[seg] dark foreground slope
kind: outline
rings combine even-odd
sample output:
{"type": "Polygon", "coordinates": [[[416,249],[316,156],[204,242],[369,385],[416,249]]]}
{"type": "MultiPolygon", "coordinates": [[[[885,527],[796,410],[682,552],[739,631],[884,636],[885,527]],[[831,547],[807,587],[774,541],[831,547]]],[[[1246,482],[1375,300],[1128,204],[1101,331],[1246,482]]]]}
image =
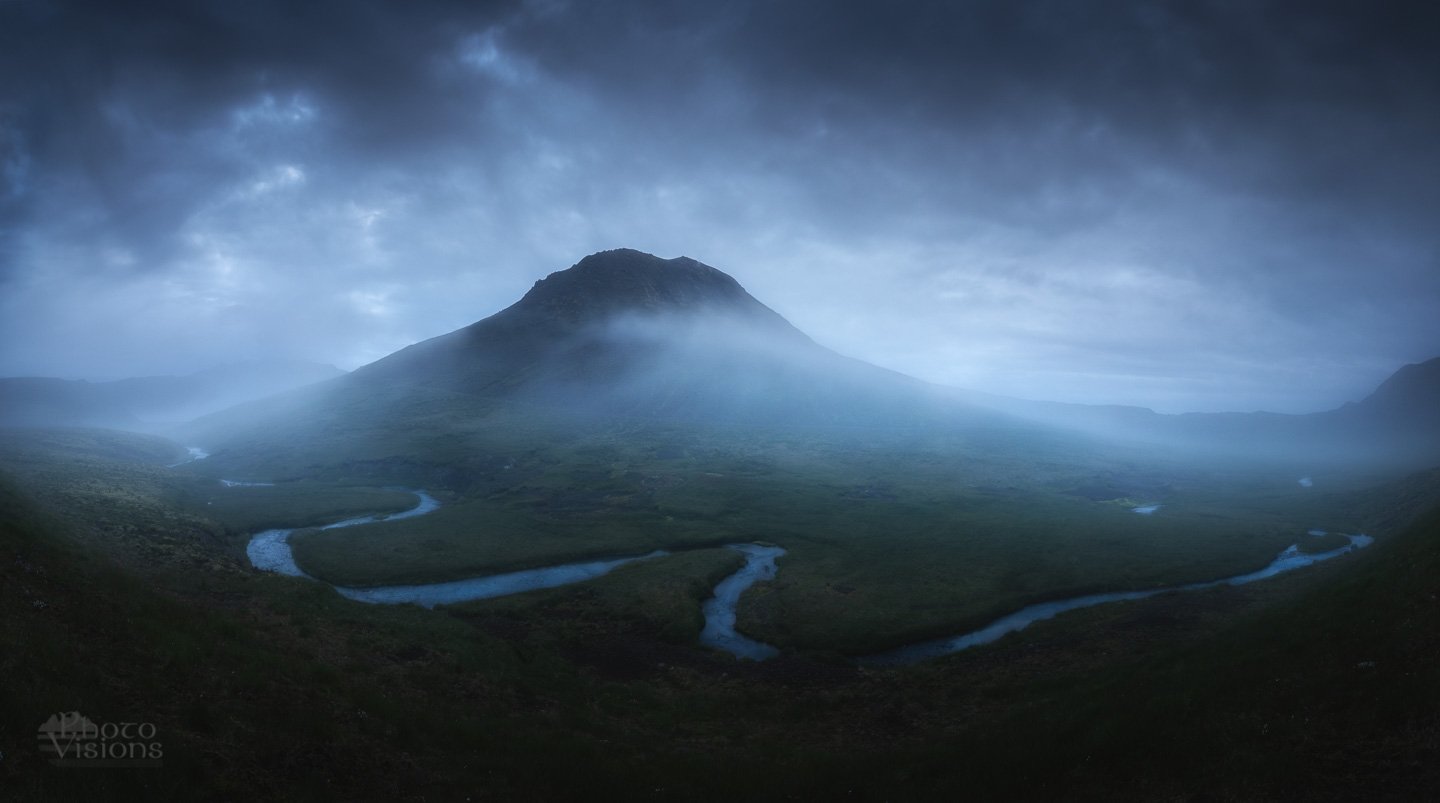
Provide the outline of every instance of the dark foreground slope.
{"type": "MultiPolygon", "coordinates": [[[[245,572],[221,541],[203,537],[203,511],[172,506],[171,525],[147,517],[170,493],[147,463],[125,462],[111,449],[103,489],[0,482],[0,781],[7,800],[500,799],[957,799],[1427,799],[1440,781],[1440,510],[1381,536],[1376,546],[1342,562],[1246,589],[1217,589],[1203,597],[1160,598],[1057,619],[978,651],[904,670],[870,671],[801,655],[754,667],[694,647],[682,611],[693,611],[718,565],[698,551],[685,564],[641,565],[587,585],[439,612],[351,605],[321,587],[245,572]],[[35,728],[51,714],[74,709],[99,722],[153,722],[165,750],[163,768],[77,770],[48,767],[36,751],[35,728]],[[123,532],[126,518],[151,520],[134,538],[168,525],[175,540],[195,535],[194,558],[159,570],[99,559],[82,547],[94,534],[59,517],[53,505],[67,493],[110,499],[103,531],[123,532]]],[[[1376,523],[1434,501],[1438,478],[1433,475],[1355,500],[1376,523]]]]}
{"type": "MultiPolygon", "coordinates": [[[[1150,799],[1339,800],[1422,800],[1440,790],[1440,509],[1432,508],[1369,554],[1264,611],[1242,618],[1209,638],[1161,651],[1113,671],[1096,673],[1054,699],[1056,706],[1022,706],[1004,727],[1007,732],[1045,734],[1025,749],[1043,754],[1049,767],[1037,773],[1053,792],[1110,790],[1121,796],[1150,799]]],[[[1410,496],[1433,500],[1440,476],[1434,473],[1410,482],[1410,496]]],[[[1023,754],[1002,740],[994,751],[999,765],[1021,760],[1023,754]]]]}

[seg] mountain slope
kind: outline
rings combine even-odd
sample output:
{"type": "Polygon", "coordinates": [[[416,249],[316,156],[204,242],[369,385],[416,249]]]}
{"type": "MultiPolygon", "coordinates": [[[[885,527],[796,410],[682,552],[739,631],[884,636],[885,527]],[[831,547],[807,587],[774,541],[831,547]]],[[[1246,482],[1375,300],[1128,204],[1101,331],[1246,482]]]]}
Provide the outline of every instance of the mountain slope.
{"type": "Polygon", "coordinates": [[[1386,380],[1370,395],[1361,401],[1321,414],[1338,426],[1370,427],[1372,434],[1382,434],[1391,428],[1408,438],[1432,441],[1440,440],[1440,357],[1422,363],[1406,365],[1386,380]]]}
{"type": "Polygon", "coordinates": [[[817,344],[747,292],[729,275],[689,258],[665,259],[623,248],[594,254],[540,281],[517,303],[468,327],[405,348],[328,385],[262,405],[253,405],[201,422],[195,436],[219,444],[272,436],[278,427],[291,431],[330,428],[333,437],[358,440],[401,427],[461,430],[514,415],[562,426],[660,422],[751,426],[909,428],[964,417],[969,411],[918,380],[841,356],[817,344]]]}
{"type": "Polygon", "coordinates": [[[921,382],[843,357],[816,344],[721,271],[685,257],[666,260],[626,248],[590,255],[569,269],[549,275],[511,307],[463,329],[411,346],[354,372],[351,385],[404,384],[491,398],[511,398],[576,412],[624,413],[686,419],[791,420],[810,414],[820,420],[856,420],[873,413],[882,396],[894,401],[923,387],[921,382]]]}

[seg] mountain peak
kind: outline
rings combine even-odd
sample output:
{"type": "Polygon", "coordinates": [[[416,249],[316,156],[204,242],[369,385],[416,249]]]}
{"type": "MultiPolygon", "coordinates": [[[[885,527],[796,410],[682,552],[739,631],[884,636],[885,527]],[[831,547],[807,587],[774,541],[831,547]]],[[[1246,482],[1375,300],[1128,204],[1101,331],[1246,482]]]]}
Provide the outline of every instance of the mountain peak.
{"type": "Polygon", "coordinates": [[[632,249],[614,249],[589,255],[568,269],[556,272],[537,282],[525,296],[511,308],[517,314],[537,315],[551,322],[573,325],[594,322],[625,313],[663,313],[713,311],[754,316],[763,313],[775,314],[752,297],[730,275],[688,257],[666,259],[632,249]]]}
{"type": "Polygon", "coordinates": [[[1425,362],[1403,366],[1384,382],[1368,397],[1357,405],[1397,416],[1408,416],[1415,413],[1432,413],[1440,403],[1440,357],[1425,362]]]}
{"type": "Polygon", "coordinates": [[[355,371],[355,377],[414,380],[467,388],[539,383],[539,377],[618,374],[684,339],[717,347],[743,350],[758,342],[817,348],[809,338],[751,295],[728,274],[688,257],[665,259],[629,248],[593,253],[567,269],[550,274],[508,308],[457,331],[418,343],[355,371]]]}

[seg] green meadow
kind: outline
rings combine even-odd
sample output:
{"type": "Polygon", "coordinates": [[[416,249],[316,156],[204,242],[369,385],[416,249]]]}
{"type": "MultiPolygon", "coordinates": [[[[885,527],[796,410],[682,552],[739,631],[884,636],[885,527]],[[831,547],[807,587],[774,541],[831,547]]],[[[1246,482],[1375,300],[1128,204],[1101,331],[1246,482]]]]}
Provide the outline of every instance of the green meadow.
{"type": "MultiPolygon", "coordinates": [[[[266,502],[287,503],[301,520],[392,509],[402,501],[350,486],[313,487],[317,504],[307,510],[290,491],[236,495],[222,518],[208,515],[217,486],[193,466],[167,469],[162,444],[122,435],[12,432],[0,457],[0,639],[10,647],[0,654],[0,778],[9,799],[443,799],[465,794],[521,799],[636,796],[693,799],[1044,797],[1169,799],[1202,793],[1221,799],[1413,798],[1438,782],[1433,758],[1440,623],[1434,604],[1440,521],[1416,515],[1440,502],[1440,480],[1433,473],[1390,484],[1322,482],[1307,496],[1257,474],[1176,471],[1141,490],[1165,507],[1149,518],[1065,490],[1123,490],[1122,463],[1096,462],[1074,476],[1057,469],[1054,488],[1024,490],[1032,551],[1068,547],[1043,535],[1048,523],[1086,514],[1074,527],[1093,538],[1199,535],[1202,544],[1156,551],[1145,571],[1185,573],[1167,562],[1220,551],[1249,526],[1280,538],[1292,526],[1363,527],[1380,539],[1372,549],[1268,582],[1078,610],[974,650],[901,669],[861,669],[818,646],[755,665],[697,646],[700,601],[741,561],[738,553],[705,545],[699,528],[684,552],[618,569],[591,582],[435,610],[352,603],[321,584],[250,571],[229,532],[248,523],[263,527],[266,502]],[[99,721],[153,721],[166,751],[163,769],[65,772],[46,766],[34,747],[36,726],[52,713],[77,709],[99,721]]],[[[947,557],[938,531],[904,561],[867,568],[901,533],[879,531],[866,506],[905,505],[910,490],[852,483],[857,468],[823,460],[813,471],[826,479],[778,494],[787,501],[749,515],[779,518],[781,508],[838,491],[849,535],[770,533],[790,549],[775,583],[748,594],[740,619],[753,632],[863,645],[927,595],[948,598],[938,583],[906,598],[886,576],[904,565],[924,574],[922,553],[966,567],[965,555],[1006,555],[998,541],[947,557]],[[887,587],[894,609],[869,617],[861,601],[887,587]],[[848,608],[806,597],[820,590],[854,602],[848,608]],[[821,611],[846,613],[827,631],[821,611]]],[[[794,461],[744,457],[754,483],[653,504],[726,523],[731,496],[792,476],[794,461]]],[[[1003,521],[1007,508],[973,488],[935,520],[1003,521]]],[[[604,506],[539,513],[524,506],[541,494],[490,503],[553,524],[611,515],[604,506]]],[[[964,576],[979,584],[995,570],[972,566],[964,576]]],[[[542,471],[523,485],[549,489],[542,471]]],[[[621,506],[618,516],[662,515],[621,506]]],[[[555,459],[553,476],[575,470],[555,459]]]]}
{"type": "MultiPolygon", "coordinates": [[[[430,515],[351,530],[303,530],[290,538],[298,562],[309,573],[339,585],[360,586],[424,583],[663,549],[679,552],[753,540],[778,544],[788,550],[775,581],[755,587],[743,600],[739,625],[744,632],[783,648],[856,654],[970,629],[1033,602],[1109,590],[1147,589],[1226,577],[1258,569],[1313,528],[1351,532],[1358,526],[1343,493],[1366,479],[1332,474],[1317,488],[1300,487],[1297,466],[1184,463],[1154,449],[1106,445],[1047,433],[983,431],[909,435],[866,431],[734,431],[719,427],[678,430],[640,426],[605,430],[550,429],[525,418],[504,418],[491,429],[472,428],[436,453],[418,450],[385,481],[436,480],[424,487],[448,503],[430,515]],[[469,471],[445,477],[439,469],[458,449],[468,455],[469,471]],[[1142,503],[1162,505],[1153,515],[1138,515],[1131,508],[1142,503]]],[[[329,452],[317,474],[347,480],[382,463],[393,443],[342,441],[346,452],[329,452]]],[[[192,470],[225,471],[222,454],[192,470]]]]}

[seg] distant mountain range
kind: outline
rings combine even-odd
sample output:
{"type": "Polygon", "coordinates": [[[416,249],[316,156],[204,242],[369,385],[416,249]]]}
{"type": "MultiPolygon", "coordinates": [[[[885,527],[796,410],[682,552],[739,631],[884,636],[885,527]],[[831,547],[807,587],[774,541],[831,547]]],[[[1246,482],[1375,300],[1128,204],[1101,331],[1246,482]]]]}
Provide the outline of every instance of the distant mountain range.
{"type": "Polygon", "coordinates": [[[29,377],[0,379],[0,426],[94,426],[147,431],[168,424],[190,420],[241,403],[341,375],[345,372],[332,366],[302,361],[256,361],[231,364],[183,376],[155,376],[104,382],[29,377]]]}
{"type": "Polygon", "coordinates": [[[1404,366],[1364,399],[1335,409],[1311,414],[1283,414],[1266,412],[1161,414],[1141,407],[1085,405],[1030,401],[966,394],[967,400],[1047,424],[1083,430],[1101,436],[1150,442],[1206,452],[1293,456],[1316,459],[1399,463],[1420,468],[1440,463],[1440,357],[1421,363],[1404,366]]]}

